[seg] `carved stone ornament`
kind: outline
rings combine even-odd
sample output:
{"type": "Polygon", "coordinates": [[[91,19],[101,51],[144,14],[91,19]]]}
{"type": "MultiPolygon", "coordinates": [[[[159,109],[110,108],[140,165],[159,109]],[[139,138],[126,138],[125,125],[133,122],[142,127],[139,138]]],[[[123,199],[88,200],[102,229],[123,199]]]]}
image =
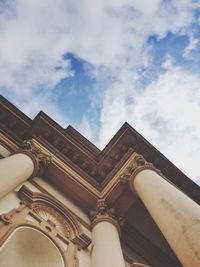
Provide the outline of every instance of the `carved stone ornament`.
{"type": "Polygon", "coordinates": [[[18,193],[20,199],[25,203],[32,213],[33,216],[34,214],[42,220],[39,221],[44,221],[48,223],[51,229],[52,229],[59,233],[60,236],[65,237],[71,241],[75,244],[80,248],[84,248],[88,247],[92,240],[85,234],[81,225],[75,216],[71,212],[71,211],[56,199],[48,194],[39,192],[34,192],[29,188],[27,186],[23,185],[18,193]]]}
{"type": "Polygon", "coordinates": [[[34,206],[34,212],[38,215],[45,221],[47,222],[61,234],[65,236],[67,238],[71,238],[71,230],[66,221],[67,220],[64,220],[63,216],[62,216],[52,208],[49,206],[45,204],[38,204],[34,206]]]}
{"type": "Polygon", "coordinates": [[[49,155],[45,155],[39,148],[35,147],[35,146],[32,140],[25,140],[17,151],[16,153],[22,153],[26,154],[31,157],[34,163],[34,167],[35,171],[34,170],[34,175],[36,175],[39,171],[42,172],[45,166],[49,165],[51,161],[51,157],[49,155]]]}
{"type": "Polygon", "coordinates": [[[128,165],[124,171],[124,172],[119,175],[119,180],[122,182],[128,182],[130,180],[131,176],[135,177],[137,173],[142,170],[147,169],[152,169],[154,170],[161,175],[161,172],[157,169],[156,169],[152,163],[146,161],[142,155],[136,154],[136,155],[129,165],[128,165]]]}
{"type": "Polygon", "coordinates": [[[96,209],[95,211],[91,211],[90,213],[91,217],[91,221],[93,221],[100,218],[105,217],[110,217],[114,219],[115,219],[115,212],[114,208],[109,208],[105,200],[106,199],[99,199],[97,202],[96,209]]]}
{"type": "Polygon", "coordinates": [[[122,221],[121,217],[118,217],[115,212],[115,209],[113,208],[109,208],[107,204],[105,199],[99,199],[97,202],[96,209],[95,211],[91,211],[90,213],[91,219],[92,224],[91,225],[92,228],[98,223],[102,221],[107,221],[115,225],[119,233],[120,233],[120,228],[119,223],[120,225],[122,221]]]}

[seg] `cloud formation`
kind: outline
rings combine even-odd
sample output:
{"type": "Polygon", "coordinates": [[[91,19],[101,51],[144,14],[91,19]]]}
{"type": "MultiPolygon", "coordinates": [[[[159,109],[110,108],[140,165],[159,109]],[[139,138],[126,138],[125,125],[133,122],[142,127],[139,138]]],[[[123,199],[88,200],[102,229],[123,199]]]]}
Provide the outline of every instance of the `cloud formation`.
{"type": "Polygon", "coordinates": [[[175,59],[171,59],[170,55],[160,66],[156,66],[153,60],[152,48],[148,39],[153,36],[158,40],[164,39],[169,32],[179,36],[186,36],[189,40],[182,53],[184,60],[188,60],[193,52],[199,45],[198,38],[195,34],[193,25],[200,23],[196,11],[200,6],[200,2],[192,0],[151,0],[147,1],[143,0],[108,0],[94,1],[84,0],[77,2],[70,0],[43,0],[4,0],[0,4],[0,92],[8,98],[28,115],[33,117],[41,108],[64,127],[70,122],[68,116],[61,109],[58,95],[57,86],[64,79],[74,76],[78,70],[73,68],[69,58],[65,58],[67,53],[71,53],[82,61],[87,63],[91,66],[86,70],[97,83],[91,90],[92,100],[91,104],[82,116],[82,122],[79,129],[90,138],[98,136],[98,140],[94,140],[100,147],[104,146],[125,121],[131,123],[135,128],[186,172],[193,177],[198,177],[198,171],[195,166],[195,152],[197,156],[200,146],[199,131],[199,121],[196,114],[200,114],[199,105],[199,79],[183,66],[179,67],[175,59]],[[93,115],[98,110],[99,116],[96,127],[93,115]],[[148,83],[144,82],[143,76],[147,77],[148,83]],[[95,133],[98,127],[99,134],[95,133]]]}
{"type": "Polygon", "coordinates": [[[180,67],[167,64],[167,69],[155,80],[146,87],[142,92],[132,93],[124,91],[118,91],[118,96],[116,96],[116,90],[120,90],[121,86],[110,91],[105,97],[104,104],[102,111],[102,126],[100,134],[100,143],[103,147],[109,140],[124,121],[127,121],[165,155],[188,175],[194,179],[199,176],[198,160],[198,156],[200,149],[200,124],[199,120],[200,108],[200,78],[184,70],[180,67]]]}

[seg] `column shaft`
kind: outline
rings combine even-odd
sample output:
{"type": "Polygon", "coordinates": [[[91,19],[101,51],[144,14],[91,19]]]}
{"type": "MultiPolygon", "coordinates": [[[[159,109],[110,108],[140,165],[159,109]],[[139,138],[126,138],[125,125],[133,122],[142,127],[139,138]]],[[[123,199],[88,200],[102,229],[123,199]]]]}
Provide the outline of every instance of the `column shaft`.
{"type": "Polygon", "coordinates": [[[28,155],[21,153],[17,154],[15,154],[11,156],[4,158],[0,160],[0,198],[1,198],[14,189],[21,183],[25,181],[27,179],[33,174],[34,170],[34,163],[32,159],[28,155]]]}
{"type": "Polygon", "coordinates": [[[115,225],[111,223],[108,221],[101,221],[94,226],[92,232],[93,245],[92,256],[92,267],[125,267],[125,263],[123,257],[120,242],[118,231],[115,225]]]}
{"type": "Polygon", "coordinates": [[[200,206],[197,204],[173,185],[168,182],[154,171],[150,170],[143,170],[137,174],[134,178],[130,180],[131,188],[135,190],[143,202],[159,228],[172,248],[184,267],[200,267],[200,206]]]}

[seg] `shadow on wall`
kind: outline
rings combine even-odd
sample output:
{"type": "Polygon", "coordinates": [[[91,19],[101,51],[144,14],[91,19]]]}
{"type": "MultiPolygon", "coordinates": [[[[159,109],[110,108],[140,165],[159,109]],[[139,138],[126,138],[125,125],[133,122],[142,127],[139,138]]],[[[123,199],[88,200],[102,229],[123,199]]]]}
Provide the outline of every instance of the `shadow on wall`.
{"type": "Polygon", "coordinates": [[[20,227],[15,230],[1,248],[0,251],[0,260],[1,266],[11,267],[15,266],[16,267],[47,267],[51,266],[58,267],[64,267],[64,263],[63,258],[59,250],[53,242],[49,238],[39,231],[33,228],[29,227],[20,227]]]}

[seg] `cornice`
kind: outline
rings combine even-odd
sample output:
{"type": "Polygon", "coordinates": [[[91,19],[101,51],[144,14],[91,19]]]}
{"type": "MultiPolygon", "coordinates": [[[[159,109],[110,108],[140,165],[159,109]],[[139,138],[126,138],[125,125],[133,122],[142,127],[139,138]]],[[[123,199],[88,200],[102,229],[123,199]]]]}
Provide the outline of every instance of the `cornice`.
{"type": "MultiPolygon", "coordinates": [[[[48,155],[51,159],[51,164],[48,165],[42,176],[58,188],[62,192],[77,203],[87,214],[94,209],[96,213],[92,215],[97,218],[93,221],[108,220],[114,224],[116,221],[116,215],[112,211],[116,210],[119,216],[123,216],[124,214],[133,203],[137,197],[124,182],[128,180],[143,168],[152,168],[172,183],[200,205],[200,190],[198,186],[188,178],[156,149],[129,125],[125,123],[105,148],[101,151],[99,150],[71,127],[64,129],[42,112],[39,113],[34,120],[31,120],[15,107],[2,97],[0,97],[0,140],[12,153],[22,145],[25,140],[31,140],[31,143],[40,154],[48,155]],[[102,204],[102,199],[107,203],[106,205],[102,204]],[[99,200],[102,205],[96,206],[99,200]]],[[[180,266],[178,265],[161,265],[159,266],[180,266]]],[[[138,237],[138,245],[141,237],[138,237]]],[[[139,249],[135,243],[136,250],[139,249]]],[[[129,240],[128,235],[125,240],[129,240]]],[[[80,242],[85,242],[84,238],[80,242]]],[[[147,242],[147,251],[149,242],[147,242]]],[[[153,253],[156,253],[153,247],[153,253]]],[[[133,235],[130,240],[134,239],[133,235]]]]}
{"type": "Polygon", "coordinates": [[[76,191],[79,190],[80,197],[82,192],[84,198],[80,200],[80,206],[84,203],[88,205],[88,211],[95,206],[97,201],[100,199],[106,199],[110,204],[114,203],[116,199],[123,194],[127,190],[121,180],[121,176],[134,161],[137,160],[138,154],[131,149],[128,154],[128,159],[124,160],[120,167],[113,176],[111,180],[106,184],[105,184],[103,188],[97,187],[92,184],[85,179],[83,175],[81,175],[73,168],[69,165],[65,163],[51,151],[47,147],[40,143],[40,140],[34,138],[30,141],[36,150],[37,149],[42,154],[47,155],[51,158],[50,171],[48,174],[48,167],[47,170],[47,175],[49,181],[50,179],[54,168],[55,171],[59,169],[64,175],[62,181],[61,179],[62,175],[57,175],[55,182],[58,186],[59,183],[61,187],[63,187],[64,192],[69,194],[71,193],[77,197],[76,191]],[[90,205],[83,200],[88,197],[90,205]],[[109,198],[113,195],[112,199],[109,198]]]}
{"type": "Polygon", "coordinates": [[[0,96],[0,129],[19,146],[25,140],[34,138],[38,140],[58,158],[62,161],[62,165],[67,165],[77,173],[82,176],[86,183],[91,184],[92,187],[96,187],[97,191],[103,192],[108,185],[112,182],[113,178],[129,156],[130,150],[142,155],[148,162],[150,162],[163,173],[163,175],[195,201],[200,204],[200,190],[198,186],[188,178],[156,149],[129,125],[125,123],[104,149],[100,151],[92,144],[71,127],[64,129],[55,122],[44,113],[40,112],[33,121],[30,119],[4,98],[0,96]]]}
{"type": "Polygon", "coordinates": [[[15,141],[11,138],[7,136],[7,134],[0,129],[0,138],[1,144],[11,152],[13,152],[17,150],[18,146],[15,141]]]}

